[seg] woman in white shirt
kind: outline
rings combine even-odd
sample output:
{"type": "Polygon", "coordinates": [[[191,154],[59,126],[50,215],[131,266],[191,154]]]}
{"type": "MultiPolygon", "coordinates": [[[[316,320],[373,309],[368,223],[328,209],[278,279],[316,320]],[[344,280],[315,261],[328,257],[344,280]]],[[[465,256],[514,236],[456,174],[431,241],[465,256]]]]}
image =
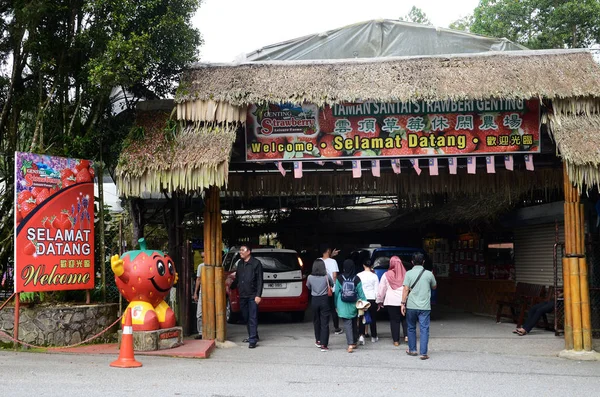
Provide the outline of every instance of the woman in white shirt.
{"type": "MultiPolygon", "coordinates": [[[[379,281],[377,275],[371,270],[372,264],[369,259],[365,259],[362,264],[364,270],[356,275],[361,279],[362,288],[366,298],[371,304],[368,310],[371,318],[370,328],[371,330],[371,342],[377,342],[378,340],[376,321],[376,314],[377,310],[376,299],[379,286],[379,281]]],[[[364,346],[365,340],[365,329],[366,327],[361,318],[359,318],[359,338],[358,343],[364,346]]]]}
{"type": "Polygon", "coordinates": [[[394,256],[390,258],[390,265],[388,271],[382,275],[379,285],[376,301],[379,307],[384,306],[388,309],[391,331],[394,346],[400,346],[400,324],[402,324],[403,332],[406,342],[407,338],[407,329],[406,318],[402,315],[400,306],[401,306],[403,290],[403,284],[406,273],[406,270],[398,256],[394,256]]]}

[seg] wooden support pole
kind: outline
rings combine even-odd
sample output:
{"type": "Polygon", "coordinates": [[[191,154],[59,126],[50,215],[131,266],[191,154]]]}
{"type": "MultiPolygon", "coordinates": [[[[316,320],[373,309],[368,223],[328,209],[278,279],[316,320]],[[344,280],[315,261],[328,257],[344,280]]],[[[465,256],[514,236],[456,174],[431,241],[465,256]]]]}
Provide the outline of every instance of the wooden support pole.
{"type": "MultiPolygon", "coordinates": [[[[208,335],[208,328],[206,318],[204,317],[204,313],[208,313],[208,294],[206,264],[206,255],[205,257],[205,265],[201,267],[201,292],[202,298],[201,300],[203,317],[202,326],[202,330],[199,330],[202,334],[205,339],[209,338],[204,335],[208,335]]],[[[206,254],[206,249],[204,253],[206,254]]]]}
{"type": "Polygon", "coordinates": [[[579,204],[579,208],[581,233],[582,236],[581,241],[580,251],[582,255],[586,255],[585,240],[585,215],[584,204],[579,204]]]}
{"type": "Polygon", "coordinates": [[[583,349],[582,328],[581,297],[579,279],[579,258],[575,257],[570,257],[566,259],[569,261],[569,267],[570,271],[569,275],[570,279],[571,311],[572,318],[573,340],[573,347],[575,351],[580,351],[583,349]]]}
{"type": "Polygon", "coordinates": [[[226,298],[224,272],[222,266],[222,221],[220,207],[220,190],[215,187],[214,190],[214,212],[215,226],[214,230],[215,234],[215,266],[215,302],[216,324],[216,340],[223,343],[226,339],[226,298]]]}
{"type": "Polygon", "coordinates": [[[586,258],[578,258],[580,285],[581,307],[582,333],[583,343],[583,349],[586,351],[591,351],[593,347],[592,344],[592,334],[591,317],[589,297],[588,272],[586,258]]]}
{"type": "Polygon", "coordinates": [[[215,339],[216,335],[215,331],[215,290],[214,286],[215,274],[215,268],[212,264],[207,267],[207,290],[208,288],[207,311],[205,318],[203,312],[203,323],[206,317],[207,327],[207,339],[215,339]]]}
{"type": "Polygon", "coordinates": [[[579,208],[579,204],[580,203],[576,202],[571,203],[572,209],[572,217],[575,239],[575,243],[573,248],[574,254],[578,255],[582,255],[584,253],[579,249],[582,245],[582,238],[583,236],[581,224],[581,220],[579,208]]]}
{"type": "Polygon", "coordinates": [[[565,254],[572,254],[572,245],[571,241],[572,235],[572,231],[570,226],[571,224],[571,207],[569,202],[564,202],[564,211],[565,245],[565,254]]]}
{"type": "Polygon", "coordinates": [[[562,259],[563,288],[564,306],[564,327],[565,349],[568,350],[573,350],[573,336],[572,325],[571,306],[570,283],[570,272],[568,258],[564,257],[562,259]]]}

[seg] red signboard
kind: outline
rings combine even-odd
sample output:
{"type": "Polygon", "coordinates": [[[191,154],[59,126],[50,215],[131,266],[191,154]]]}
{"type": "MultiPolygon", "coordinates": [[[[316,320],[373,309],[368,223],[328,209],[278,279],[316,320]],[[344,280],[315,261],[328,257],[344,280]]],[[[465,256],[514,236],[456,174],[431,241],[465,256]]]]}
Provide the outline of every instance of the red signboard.
{"type": "Polygon", "coordinates": [[[84,289],[94,288],[94,170],[90,161],[16,152],[15,157],[15,228],[16,232],[15,245],[15,292],[27,292],[84,289]]]}
{"type": "Polygon", "coordinates": [[[320,108],[310,104],[299,106],[284,104],[253,105],[249,107],[246,125],[246,161],[294,161],[309,160],[314,161],[365,158],[385,158],[492,155],[497,154],[540,153],[540,100],[499,100],[482,100],[380,103],[374,102],[348,103],[320,108]]]}

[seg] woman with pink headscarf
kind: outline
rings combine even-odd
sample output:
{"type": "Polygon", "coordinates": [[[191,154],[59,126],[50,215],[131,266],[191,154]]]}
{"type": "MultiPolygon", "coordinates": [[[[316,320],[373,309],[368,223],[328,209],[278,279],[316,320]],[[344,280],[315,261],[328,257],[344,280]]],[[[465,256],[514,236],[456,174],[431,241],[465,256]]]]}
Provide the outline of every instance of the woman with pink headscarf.
{"type": "Polygon", "coordinates": [[[400,346],[400,323],[402,326],[405,342],[407,339],[407,325],[405,316],[402,315],[400,307],[402,302],[403,286],[404,279],[406,274],[406,270],[398,256],[393,256],[390,260],[389,270],[382,275],[379,285],[376,301],[379,307],[385,306],[388,310],[392,337],[394,346],[400,346]]]}

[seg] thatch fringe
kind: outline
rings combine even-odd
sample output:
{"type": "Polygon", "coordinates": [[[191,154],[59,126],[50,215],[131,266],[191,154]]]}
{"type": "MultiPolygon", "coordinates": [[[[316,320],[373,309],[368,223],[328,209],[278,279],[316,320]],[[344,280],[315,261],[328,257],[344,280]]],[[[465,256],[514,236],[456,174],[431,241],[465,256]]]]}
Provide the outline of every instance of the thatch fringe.
{"type": "Polygon", "coordinates": [[[199,191],[212,185],[220,187],[227,185],[231,150],[236,137],[237,124],[227,124],[221,125],[193,123],[183,124],[176,129],[165,129],[166,116],[153,114],[140,116],[141,122],[137,125],[146,126],[144,137],[132,141],[128,147],[122,151],[116,171],[116,184],[120,193],[125,196],[141,196],[143,192],[154,193],[180,191],[187,192],[199,191]]]}
{"type": "Polygon", "coordinates": [[[417,175],[409,169],[398,175],[391,173],[382,173],[379,179],[363,172],[362,178],[353,178],[351,172],[315,173],[305,172],[302,179],[295,179],[289,173],[285,178],[278,174],[232,173],[229,177],[228,194],[238,197],[247,197],[321,195],[337,196],[342,195],[395,195],[399,197],[417,197],[438,194],[447,194],[451,196],[486,196],[494,193],[509,199],[517,195],[536,190],[561,191],[563,184],[562,169],[539,169],[534,173],[526,171],[505,171],[499,170],[494,174],[480,173],[473,175],[467,174],[465,169],[459,169],[458,175],[440,174],[439,176],[417,175]]]}
{"type": "Polygon", "coordinates": [[[286,102],[300,103],[309,102],[319,105],[366,100],[385,102],[428,100],[483,100],[491,98],[513,99],[595,97],[600,97],[600,68],[587,50],[545,50],[541,51],[516,51],[420,57],[398,57],[371,59],[312,61],[278,61],[247,63],[238,65],[208,64],[198,64],[184,73],[175,101],[180,103],[198,100],[224,102],[236,106],[255,104],[286,102]]]}
{"type": "Polygon", "coordinates": [[[556,99],[552,101],[552,112],[547,114],[546,121],[549,126],[548,130],[556,145],[558,155],[562,157],[567,166],[568,178],[578,189],[581,194],[586,185],[589,188],[597,185],[600,181],[600,99],[589,97],[583,98],[556,99]]]}
{"type": "Polygon", "coordinates": [[[233,106],[226,102],[209,100],[195,100],[177,104],[177,120],[196,121],[224,123],[245,123],[247,108],[246,106],[233,106]]]}

